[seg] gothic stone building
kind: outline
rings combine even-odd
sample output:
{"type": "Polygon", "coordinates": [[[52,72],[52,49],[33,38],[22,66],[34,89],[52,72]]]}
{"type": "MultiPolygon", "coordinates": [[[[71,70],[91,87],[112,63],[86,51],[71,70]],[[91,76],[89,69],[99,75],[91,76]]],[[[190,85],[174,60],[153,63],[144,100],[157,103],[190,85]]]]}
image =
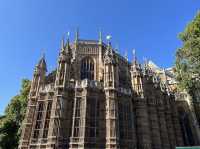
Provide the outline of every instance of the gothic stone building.
{"type": "MultiPolygon", "coordinates": [[[[98,41],[94,40],[80,40],[77,32],[75,42],[70,44],[69,38],[65,44],[63,40],[60,50],[57,69],[47,75],[45,57],[41,58],[38,64],[35,68],[30,91],[26,116],[22,128],[22,132],[19,147],[19,149],[120,149],[173,149],[177,146],[184,146],[184,140],[174,96],[168,89],[167,85],[161,81],[158,76],[153,73],[149,67],[140,65],[134,57],[131,63],[125,58],[121,56],[112,48],[111,43],[105,44],[100,37],[98,41]]],[[[194,143],[198,143],[195,136],[193,138],[194,143]]]]}

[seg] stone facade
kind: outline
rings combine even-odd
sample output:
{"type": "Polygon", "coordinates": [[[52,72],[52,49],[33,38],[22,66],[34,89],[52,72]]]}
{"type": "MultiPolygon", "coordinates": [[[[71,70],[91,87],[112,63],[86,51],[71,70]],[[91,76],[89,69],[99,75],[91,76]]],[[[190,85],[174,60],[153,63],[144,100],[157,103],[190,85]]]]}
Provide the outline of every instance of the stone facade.
{"type": "Polygon", "coordinates": [[[75,42],[70,44],[68,39],[66,43],[62,42],[58,60],[58,65],[56,70],[46,76],[46,63],[43,56],[35,68],[30,92],[26,116],[23,125],[19,149],[104,149],[102,148],[111,149],[173,149],[177,146],[183,146],[184,142],[183,137],[184,131],[181,127],[174,95],[168,91],[168,87],[147,65],[141,66],[137,61],[135,57],[131,63],[125,58],[119,55],[112,47],[110,42],[106,44],[102,42],[101,35],[99,41],[91,40],[80,40],[77,32],[75,42]]]}
{"type": "Polygon", "coordinates": [[[150,61],[147,63],[150,68],[160,77],[161,81],[165,82],[165,84],[167,84],[169,90],[174,93],[175,97],[175,102],[177,107],[179,119],[180,122],[183,135],[184,145],[187,146],[193,146],[199,144],[200,144],[200,127],[199,129],[200,121],[199,117],[200,109],[200,94],[198,94],[199,91],[194,89],[193,92],[196,93],[196,97],[193,97],[193,98],[189,95],[187,91],[182,91],[181,93],[178,89],[178,83],[176,80],[174,69],[175,68],[172,68],[162,69],[157,66],[151,61],[150,61]]]}

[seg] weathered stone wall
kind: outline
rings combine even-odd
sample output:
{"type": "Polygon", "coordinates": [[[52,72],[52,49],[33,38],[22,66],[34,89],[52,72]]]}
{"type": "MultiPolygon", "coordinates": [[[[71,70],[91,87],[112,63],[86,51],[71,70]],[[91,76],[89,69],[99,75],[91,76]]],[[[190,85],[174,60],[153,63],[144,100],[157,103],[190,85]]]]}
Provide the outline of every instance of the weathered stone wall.
{"type": "Polygon", "coordinates": [[[38,148],[59,149],[85,149],[120,149],[174,149],[175,147],[184,145],[183,134],[183,130],[181,126],[179,112],[176,105],[174,96],[169,91],[166,85],[162,84],[157,76],[147,67],[143,68],[135,59],[132,64],[113,50],[110,43],[107,45],[101,42],[90,40],[80,40],[76,39],[75,43],[71,46],[69,43],[62,45],[58,60],[58,65],[57,70],[47,76],[45,75],[46,65],[44,58],[40,61],[35,70],[30,93],[26,117],[23,126],[22,134],[20,142],[19,149],[34,149],[38,148]],[[83,59],[90,59],[91,64],[86,62],[83,66],[83,59]],[[90,80],[87,78],[89,73],[90,80]],[[85,77],[83,72],[87,74],[85,77]],[[81,79],[83,76],[86,79],[81,79]]]}

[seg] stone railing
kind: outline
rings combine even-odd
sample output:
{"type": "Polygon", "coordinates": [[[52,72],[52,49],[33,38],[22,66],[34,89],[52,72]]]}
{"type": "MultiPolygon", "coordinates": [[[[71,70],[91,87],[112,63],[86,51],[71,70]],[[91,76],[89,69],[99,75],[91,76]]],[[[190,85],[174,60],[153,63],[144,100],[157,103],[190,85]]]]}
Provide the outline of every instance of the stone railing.
{"type": "Polygon", "coordinates": [[[93,88],[103,89],[103,84],[101,82],[93,80],[83,79],[85,80],[77,81],[76,80],[75,88],[84,88],[88,87],[93,88]]]}
{"type": "MultiPolygon", "coordinates": [[[[103,89],[104,87],[103,88],[103,83],[95,80],[91,80],[86,79],[82,80],[79,80],[72,82],[71,81],[69,87],[72,88],[90,88],[103,89]]],[[[54,84],[52,83],[53,84],[48,84],[42,87],[41,86],[39,92],[42,93],[54,92],[54,84]]],[[[131,95],[132,93],[131,89],[121,88],[122,87],[118,88],[117,87],[117,91],[123,94],[127,95],[131,95]]]]}

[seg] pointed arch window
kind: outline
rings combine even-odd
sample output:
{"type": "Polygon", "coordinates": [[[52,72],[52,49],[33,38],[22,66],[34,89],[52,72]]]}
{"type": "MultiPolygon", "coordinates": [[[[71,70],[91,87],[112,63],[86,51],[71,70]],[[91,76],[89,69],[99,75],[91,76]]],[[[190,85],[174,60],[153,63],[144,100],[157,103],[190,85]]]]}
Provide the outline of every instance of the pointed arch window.
{"type": "Polygon", "coordinates": [[[36,117],[37,115],[36,119],[35,128],[33,134],[33,138],[35,139],[39,138],[40,133],[43,119],[44,107],[44,103],[43,102],[39,102],[37,106],[38,106],[37,109],[37,113],[36,117]]]}
{"type": "Polygon", "coordinates": [[[81,62],[81,77],[82,81],[84,79],[94,80],[94,62],[92,58],[86,57],[88,58],[84,58],[81,62]]]}

